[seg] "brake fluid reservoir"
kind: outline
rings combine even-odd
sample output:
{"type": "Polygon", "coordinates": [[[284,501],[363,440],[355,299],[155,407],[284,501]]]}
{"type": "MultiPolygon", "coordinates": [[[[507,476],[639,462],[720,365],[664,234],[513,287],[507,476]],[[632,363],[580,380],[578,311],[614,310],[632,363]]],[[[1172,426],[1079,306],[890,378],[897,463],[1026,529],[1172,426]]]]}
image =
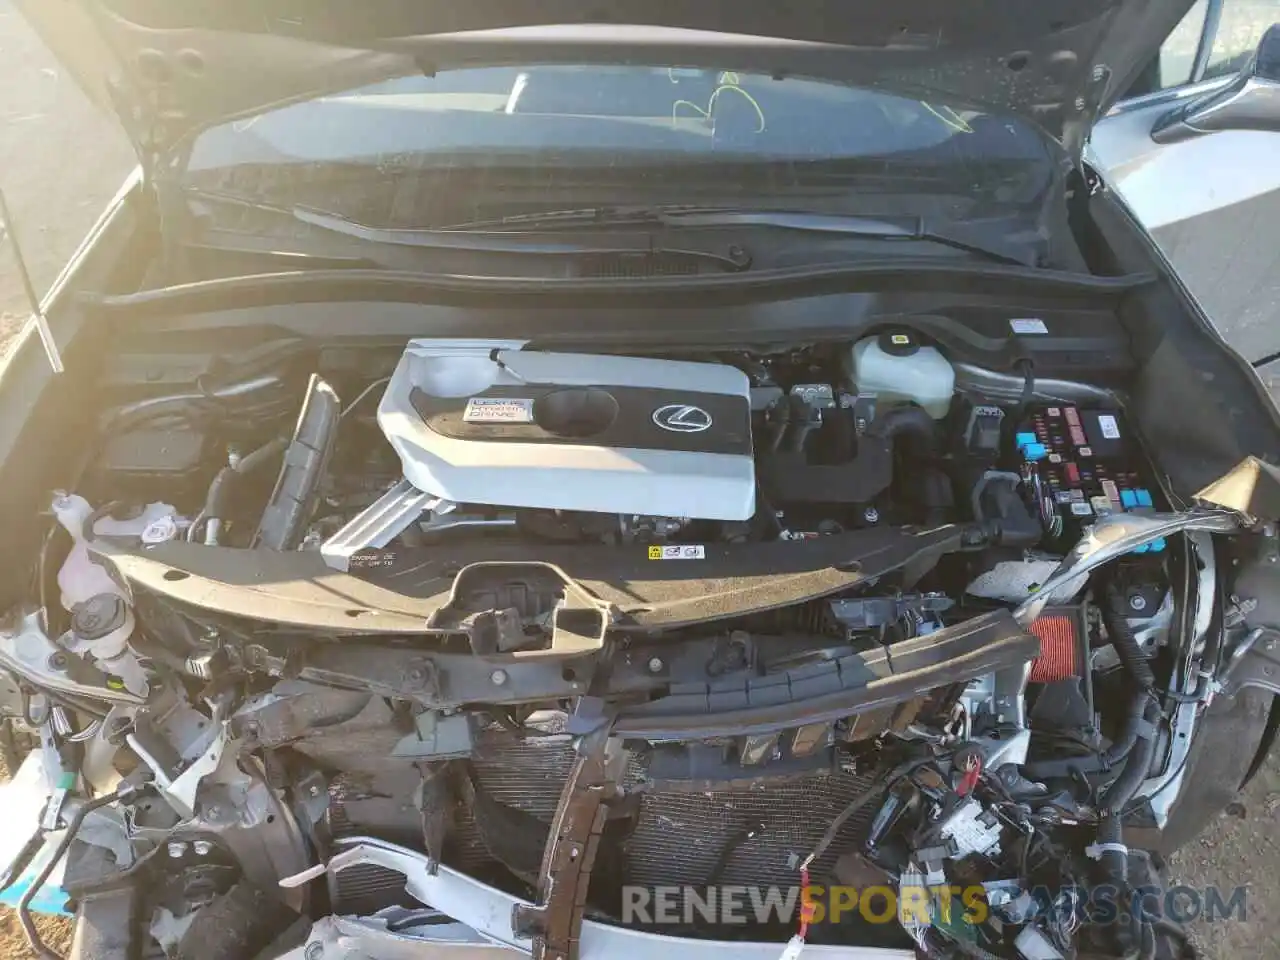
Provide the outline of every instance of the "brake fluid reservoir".
{"type": "Polygon", "coordinates": [[[899,328],[857,341],[852,349],[850,374],[859,396],[875,396],[878,409],[912,401],[924,409],[936,420],[946,416],[953,396],[955,379],[954,371],[948,360],[934,347],[921,345],[914,333],[899,328]]]}

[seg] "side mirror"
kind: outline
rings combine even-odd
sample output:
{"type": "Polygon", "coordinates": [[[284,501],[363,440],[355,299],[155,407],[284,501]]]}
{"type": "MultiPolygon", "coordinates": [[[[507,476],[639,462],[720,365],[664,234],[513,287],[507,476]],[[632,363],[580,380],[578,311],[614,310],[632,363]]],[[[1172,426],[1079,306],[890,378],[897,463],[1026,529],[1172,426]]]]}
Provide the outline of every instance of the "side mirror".
{"type": "Polygon", "coordinates": [[[1275,24],[1268,29],[1260,41],[1255,55],[1229,84],[1202,97],[1196,98],[1160,118],[1152,129],[1151,136],[1157,143],[1174,143],[1210,133],[1227,130],[1250,130],[1280,132],[1280,24],[1275,24]]]}

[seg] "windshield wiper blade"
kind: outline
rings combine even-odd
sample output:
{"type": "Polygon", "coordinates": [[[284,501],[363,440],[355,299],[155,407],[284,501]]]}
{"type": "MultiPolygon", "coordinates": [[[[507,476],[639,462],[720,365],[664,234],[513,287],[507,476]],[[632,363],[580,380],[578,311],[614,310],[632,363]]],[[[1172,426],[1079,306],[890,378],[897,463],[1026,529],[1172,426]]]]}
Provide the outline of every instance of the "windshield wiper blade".
{"type": "Polygon", "coordinates": [[[657,205],[653,206],[605,206],[532,212],[442,226],[438,230],[453,232],[503,232],[513,229],[553,230],[563,228],[572,230],[595,227],[608,228],[634,226],[712,227],[760,226],[809,232],[820,232],[878,238],[893,237],[915,238],[919,225],[918,218],[880,218],[829,214],[810,211],[757,209],[701,205],[657,205]]]}
{"type": "Polygon", "coordinates": [[[448,228],[385,228],[360,223],[332,213],[301,206],[286,207],[221,193],[198,190],[191,193],[204,200],[244,206],[267,213],[286,217],[326,232],[354,239],[371,246],[413,247],[425,250],[567,257],[602,256],[644,257],[649,256],[676,257],[709,262],[726,271],[739,272],[750,268],[752,260],[750,253],[737,244],[724,253],[698,248],[678,248],[652,242],[651,238],[636,236],[636,242],[619,244],[615,236],[608,245],[597,245],[576,240],[555,240],[542,230],[523,232],[507,230],[456,230],[448,228]]]}
{"type": "Polygon", "coordinates": [[[547,230],[647,226],[704,228],[757,227],[839,237],[936,243],[1005,263],[1020,266],[1039,266],[1037,255],[1023,244],[979,243],[943,229],[929,226],[919,217],[877,217],[799,210],[702,206],[661,205],[625,207],[597,207],[533,212],[493,219],[449,225],[438,229],[448,232],[484,231],[488,234],[514,228],[547,230]]]}

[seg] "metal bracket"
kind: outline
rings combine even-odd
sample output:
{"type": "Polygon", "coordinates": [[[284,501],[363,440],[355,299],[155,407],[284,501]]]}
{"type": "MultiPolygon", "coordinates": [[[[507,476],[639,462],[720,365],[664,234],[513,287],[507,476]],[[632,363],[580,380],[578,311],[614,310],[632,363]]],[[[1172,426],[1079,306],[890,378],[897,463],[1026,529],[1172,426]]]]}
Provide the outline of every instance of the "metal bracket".
{"type": "Polygon", "coordinates": [[[532,960],[577,960],[590,879],[607,813],[607,803],[617,795],[617,783],[609,772],[607,760],[608,739],[605,729],[581,741],[578,754],[564,787],[544,853],[536,905],[518,905],[514,908],[512,924],[517,934],[532,936],[532,960]]]}
{"type": "Polygon", "coordinates": [[[30,611],[9,627],[0,631],[0,666],[30,681],[40,688],[101,701],[133,705],[143,704],[147,699],[128,690],[122,681],[105,673],[78,656],[59,646],[44,632],[38,611],[30,611]]]}
{"type": "Polygon", "coordinates": [[[320,551],[327,565],[336,570],[345,571],[349,569],[352,556],[360,550],[384,547],[427,512],[443,509],[449,503],[417,489],[406,479],[401,479],[398,483],[352,519],[322,545],[320,551]]]}
{"type": "Polygon", "coordinates": [[[1230,696],[1245,687],[1256,687],[1280,696],[1280,632],[1269,628],[1257,628],[1243,639],[1232,653],[1219,680],[1222,694],[1230,696]]]}

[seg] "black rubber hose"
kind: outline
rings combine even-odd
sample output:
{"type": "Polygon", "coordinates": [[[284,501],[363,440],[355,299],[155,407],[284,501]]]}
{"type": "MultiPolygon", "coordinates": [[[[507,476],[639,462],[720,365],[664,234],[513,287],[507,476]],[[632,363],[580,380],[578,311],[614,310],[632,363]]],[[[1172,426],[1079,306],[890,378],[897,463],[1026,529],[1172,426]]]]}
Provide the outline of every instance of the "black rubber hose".
{"type": "MultiPolygon", "coordinates": [[[[1103,620],[1119,660],[1134,682],[1135,689],[1125,730],[1120,740],[1116,741],[1103,756],[1104,763],[1110,765],[1127,756],[1141,740],[1142,732],[1151,730],[1151,724],[1159,715],[1159,709],[1154,697],[1155,676],[1127,618],[1128,604],[1118,585],[1114,581],[1107,583],[1104,592],[1103,620]]],[[[1142,772],[1145,777],[1145,765],[1142,772]]]]}
{"type": "Polygon", "coordinates": [[[82,536],[87,543],[95,539],[94,527],[97,521],[109,516],[125,502],[121,500],[111,500],[92,510],[85,520],[82,525],[82,536]]]}
{"type": "Polygon", "coordinates": [[[104,434],[118,433],[146,421],[173,415],[184,417],[214,404],[231,407],[245,401],[249,404],[263,404],[260,395],[274,393],[282,394],[287,382],[280,375],[272,373],[261,375],[244,381],[224,384],[209,389],[200,384],[197,390],[184,393],[145,398],[122,406],[113,411],[104,430],[104,434]]]}
{"type": "Polygon", "coordinates": [[[1126,668],[1140,689],[1149,692],[1155,687],[1154,673],[1127,619],[1127,603],[1118,585],[1113,581],[1106,584],[1103,617],[1110,638],[1122,665],[1126,668]]]}
{"type": "Polygon", "coordinates": [[[221,519],[226,515],[227,501],[233,478],[247,474],[263,464],[273,459],[285,450],[288,442],[285,438],[276,438],[241,458],[233,465],[223,466],[211,483],[206,496],[204,511],[206,519],[221,519]]]}
{"type": "Polygon", "coordinates": [[[899,406],[877,415],[868,428],[868,434],[893,442],[904,436],[916,437],[922,452],[933,448],[935,425],[934,420],[923,408],[916,406],[899,406]]]}
{"type": "Polygon", "coordinates": [[[19,901],[17,910],[20,923],[32,952],[43,960],[63,960],[62,956],[44,945],[31,917],[30,904],[64,856],[75,838],[89,813],[116,802],[130,802],[141,794],[142,789],[130,784],[122,784],[116,791],[87,801],[80,807],[72,818],[52,855],[28,887],[19,901]]]}
{"type": "MultiPolygon", "coordinates": [[[[1099,853],[1100,868],[1104,881],[1121,890],[1128,890],[1128,852],[1124,845],[1122,820],[1125,808],[1147,776],[1155,749],[1155,724],[1160,715],[1160,705],[1148,694],[1144,717],[1145,723],[1139,728],[1136,740],[1126,759],[1120,774],[1107,790],[1099,805],[1100,817],[1097,834],[1097,843],[1104,848],[1099,853]]],[[[1141,943],[1141,938],[1148,933],[1139,922],[1140,918],[1135,912],[1133,930],[1129,933],[1134,942],[1141,943]]]]}
{"type": "Polygon", "coordinates": [[[1119,775],[1106,790],[1099,805],[1100,818],[1097,841],[1102,845],[1116,845],[1121,849],[1105,849],[1101,855],[1101,865],[1107,880],[1122,886],[1127,884],[1128,859],[1123,847],[1122,815],[1124,810],[1148,775],[1155,748],[1156,726],[1161,714],[1160,706],[1153,694],[1154,675],[1126,618],[1127,605],[1117,585],[1113,582],[1106,585],[1103,619],[1120,661],[1132,678],[1136,689],[1125,735],[1107,752],[1119,756],[1123,750],[1124,763],[1119,775]]]}
{"type": "Polygon", "coordinates": [[[1127,756],[1120,774],[1107,789],[1100,803],[1100,809],[1118,816],[1131,800],[1148,775],[1155,750],[1157,723],[1161,715],[1160,705],[1153,699],[1149,699],[1143,718],[1144,722],[1140,727],[1134,744],[1127,756]]]}
{"type": "Polygon", "coordinates": [[[1131,701],[1130,710],[1126,724],[1120,738],[1101,754],[1102,769],[1108,769],[1128,756],[1138,740],[1140,731],[1147,722],[1145,716],[1149,705],[1152,701],[1150,693],[1146,690],[1137,692],[1131,701]]]}

